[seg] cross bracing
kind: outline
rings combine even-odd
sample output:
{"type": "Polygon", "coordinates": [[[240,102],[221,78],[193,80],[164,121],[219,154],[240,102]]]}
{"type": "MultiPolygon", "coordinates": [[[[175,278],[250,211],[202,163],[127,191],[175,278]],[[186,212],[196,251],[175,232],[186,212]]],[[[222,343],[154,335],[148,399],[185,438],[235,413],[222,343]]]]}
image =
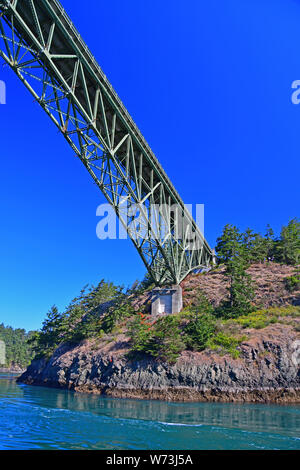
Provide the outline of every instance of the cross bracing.
{"type": "Polygon", "coordinates": [[[151,276],[157,285],[180,283],[191,270],[209,266],[213,258],[212,251],[171,182],[123,104],[61,5],[57,0],[0,0],[0,56],[9,65],[63,135],[76,155],[80,159],[115,211],[131,238],[151,276]],[[123,210],[125,201],[127,208],[139,206],[139,217],[129,224],[128,212],[123,210]]]}

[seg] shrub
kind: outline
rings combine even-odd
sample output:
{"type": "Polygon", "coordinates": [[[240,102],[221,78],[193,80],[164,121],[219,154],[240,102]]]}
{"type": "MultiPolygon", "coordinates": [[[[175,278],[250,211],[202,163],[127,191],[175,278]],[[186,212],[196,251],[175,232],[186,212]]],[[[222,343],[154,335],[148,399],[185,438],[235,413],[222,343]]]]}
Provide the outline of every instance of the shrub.
{"type": "Polygon", "coordinates": [[[156,322],[152,336],[149,343],[149,353],[160,360],[165,361],[171,363],[175,363],[179,354],[185,349],[185,344],[183,340],[183,336],[182,332],[180,328],[180,323],[179,319],[174,316],[168,316],[161,319],[156,322]]]}
{"type": "Polygon", "coordinates": [[[238,338],[233,336],[227,335],[223,332],[219,332],[208,341],[207,345],[209,349],[216,350],[220,353],[223,354],[229,353],[233,358],[237,358],[240,356],[240,352],[237,348],[245,339],[245,337],[238,338]]]}
{"type": "Polygon", "coordinates": [[[285,278],[284,281],[286,289],[290,292],[292,292],[296,290],[300,287],[300,274],[296,274],[296,275],[285,278]]]}
{"type": "Polygon", "coordinates": [[[185,344],[183,340],[183,334],[180,328],[180,319],[175,316],[169,316],[161,318],[154,324],[146,323],[147,318],[141,313],[141,318],[135,318],[130,329],[132,346],[131,351],[133,355],[137,353],[143,353],[164,362],[175,363],[181,351],[185,350],[185,344]]]}
{"type": "Polygon", "coordinates": [[[266,327],[270,324],[279,322],[279,318],[290,317],[295,318],[299,317],[300,313],[300,307],[296,306],[289,306],[285,307],[275,307],[267,309],[263,309],[255,311],[250,314],[243,316],[231,321],[240,325],[244,328],[250,328],[261,329],[266,327]]]}
{"type": "Polygon", "coordinates": [[[214,334],[216,326],[216,322],[215,318],[212,314],[208,313],[200,313],[192,312],[189,316],[189,322],[185,328],[185,341],[188,348],[199,351],[205,349],[208,339],[214,334]]]}
{"type": "Polygon", "coordinates": [[[124,302],[120,303],[111,307],[108,312],[105,316],[102,321],[102,328],[105,332],[106,333],[110,333],[115,328],[116,324],[125,319],[125,318],[129,318],[134,313],[134,309],[132,305],[130,303],[122,301],[124,302]]]}
{"type": "Polygon", "coordinates": [[[214,310],[213,306],[211,304],[205,295],[202,291],[198,291],[198,292],[191,308],[190,309],[191,312],[196,313],[202,313],[212,314],[214,310]]]}

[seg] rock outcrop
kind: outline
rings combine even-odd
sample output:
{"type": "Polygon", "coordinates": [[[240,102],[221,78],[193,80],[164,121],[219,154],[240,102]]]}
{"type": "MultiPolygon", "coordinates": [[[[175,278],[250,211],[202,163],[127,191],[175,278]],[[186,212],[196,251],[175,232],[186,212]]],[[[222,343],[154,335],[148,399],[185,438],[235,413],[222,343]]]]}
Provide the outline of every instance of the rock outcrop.
{"type": "Polygon", "coordinates": [[[229,355],[221,356],[209,351],[197,352],[183,352],[175,364],[171,365],[148,359],[139,360],[129,360],[126,355],[129,349],[128,338],[121,336],[112,344],[98,345],[90,341],[85,341],[75,347],[65,345],[56,350],[50,359],[35,360],[19,380],[23,383],[62,388],[83,392],[102,394],[113,397],[140,398],[179,401],[199,401],[300,403],[300,335],[291,326],[276,324],[261,330],[249,330],[247,338],[240,346],[241,352],[240,358],[234,359],[229,355]]]}
{"type": "MultiPolygon", "coordinates": [[[[285,279],[293,275],[297,272],[297,268],[292,266],[284,265],[273,262],[263,263],[253,264],[247,269],[247,273],[251,276],[255,289],[255,297],[254,304],[260,308],[268,308],[276,306],[293,305],[300,305],[300,285],[292,292],[286,289],[285,279]]],[[[228,280],[225,274],[225,267],[220,267],[205,274],[191,274],[181,283],[184,293],[184,304],[189,305],[193,303],[199,291],[203,292],[213,305],[217,306],[225,299],[228,294],[227,289],[229,286],[228,280]]]]}

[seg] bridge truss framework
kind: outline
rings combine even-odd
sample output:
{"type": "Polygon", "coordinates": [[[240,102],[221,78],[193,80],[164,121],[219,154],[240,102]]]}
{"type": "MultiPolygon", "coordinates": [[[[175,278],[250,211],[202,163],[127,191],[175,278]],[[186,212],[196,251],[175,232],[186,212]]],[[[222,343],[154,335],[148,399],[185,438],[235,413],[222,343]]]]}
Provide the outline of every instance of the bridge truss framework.
{"type": "Polygon", "coordinates": [[[178,284],[193,270],[209,266],[213,259],[213,252],[163,169],[118,96],[59,2],[55,0],[0,0],[0,57],[8,64],[63,135],[76,155],[80,159],[115,211],[131,238],[152,278],[157,285],[178,284]],[[127,206],[140,205],[139,227],[134,223],[128,224],[128,215],[123,210],[125,201],[127,206]],[[144,226],[140,231],[141,219],[144,226]]]}

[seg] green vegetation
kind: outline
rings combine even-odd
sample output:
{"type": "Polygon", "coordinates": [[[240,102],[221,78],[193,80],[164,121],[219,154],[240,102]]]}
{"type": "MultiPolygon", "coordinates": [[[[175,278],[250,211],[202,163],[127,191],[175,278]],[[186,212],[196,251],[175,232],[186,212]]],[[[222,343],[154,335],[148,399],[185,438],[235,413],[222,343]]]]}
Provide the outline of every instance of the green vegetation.
{"type": "MultiPolygon", "coordinates": [[[[221,304],[216,313],[221,317],[230,318],[234,318],[251,313],[255,308],[253,301],[255,297],[254,286],[250,276],[246,271],[249,266],[253,263],[271,261],[293,265],[297,265],[300,260],[300,222],[295,218],[290,220],[287,226],[283,226],[279,238],[274,238],[274,232],[270,226],[267,226],[266,234],[264,237],[248,228],[244,233],[241,233],[237,227],[229,224],[224,227],[222,235],[217,240],[216,252],[218,256],[219,263],[225,265],[226,270],[225,273],[229,280],[229,294],[228,299],[221,304]]],[[[300,284],[300,275],[296,275],[286,279],[286,286],[288,290],[292,291],[298,288],[300,284]]]]}
{"type": "Polygon", "coordinates": [[[84,339],[94,337],[101,337],[104,333],[112,330],[116,321],[126,314],[127,310],[123,308],[123,300],[128,302],[128,295],[123,293],[123,288],[112,283],[108,283],[103,280],[96,286],[89,287],[85,286],[78,297],[73,300],[64,312],[60,313],[55,305],[53,306],[48,313],[41,330],[33,335],[30,342],[37,356],[50,356],[59,345],[63,343],[77,343],[84,339]],[[106,305],[106,313],[101,313],[101,306],[106,305]]]}
{"type": "Polygon", "coordinates": [[[132,340],[129,357],[138,357],[142,355],[147,355],[173,364],[183,350],[201,351],[207,349],[215,350],[220,354],[229,354],[235,358],[239,357],[240,352],[238,348],[245,337],[240,335],[234,336],[218,330],[220,327],[217,319],[209,310],[213,310],[212,307],[208,308],[205,304],[203,293],[199,305],[203,305],[203,309],[195,307],[191,309],[186,309],[179,314],[160,318],[156,323],[150,323],[150,316],[146,316],[138,313],[132,321],[130,329],[130,333],[132,340]]]}
{"type": "Polygon", "coordinates": [[[233,358],[237,358],[240,356],[240,352],[238,348],[240,345],[246,338],[245,336],[239,337],[232,336],[222,332],[218,332],[217,334],[210,339],[207,343],[207,348],[217,351],[220,355],[226,354],[230,354],[233,358]]]}
{"type": "Polygon", "coordinates": [[[185,343],[188,349],[200,351],[206,348],[208,341],[214,333],[216,328],[216,319],[213,314],[214,310],[212,306],[208,301],[204,295],[201,292],[196,299],[196,305],[192,308],[181,314],[181,317],[185,319],[187,322],[184,329],[185,335],[185,343]]]}
{"type": "Polygon", "coordinates": [[[296,265],[300,263],[300,221],[295,218],[290,221],[287,226],[283,226],[281,232],[280,237],[275,243],[275,259],[286,264],[296,265]]]}
{"type": "Polygon", "coordinates": [[[216,324],[215,317],[210,314],[198,312],[194,312],[187,315],[189,321],[185,329],[185,343],[188,349],[199,351],[204,350],[207,346],[208,341],[215,332],[216,324]]]}
{"type": "Polygon", "coordinates": [[[230,320],[238,325],[240,325],[244,328],[250,328],[261,329],[266,327],[271,324],[276,323],[290,324],[294,325],[293,319],[300,319],[300,306],[289,306],[285,307],[275,307],[267,309],[263,309],[255,311],[248,315],[242,316],[237,319],[230,320]]]}
{"type": "Polygon", "coordinates": [[[37,356],[50,356],[56,348],[65,343],[76,343],[90,338],[106,343],[115,341],[120,333],[130,337],[130,350],[129,357],[151,357],[157,360],[174,363],[181,352],[185,350],[200,351],[208,349],[237,358],[240,354],[240,345],[244,338],[243,333],[246,328],[264,328],[273,323],[282,323],[292,325],[295,329],[299,329],[300,307],[286,307],[258,310],[254,303],[255,294],[254,285],[246,270],[251,264],[271,261],[295,266],[295,274],[285,279],[285,287],[292,292],[300,286],[300,275],[296,267],[300,257],[300,222],[294,218],[280,231],[280,236],[276,238],[271,227],[267,225],[266,234],[263,236],[248,229],[243,233],[233,225],[225,225],[222,235],[218,238],[216,248],[219,264],[214,270],[225,268],[225,274],[228,280],[228,294],[225,300],[215,309],[200,291],[197,298],[193,300],[193,305],[179,314],[160,318],[154,323],[144,307],[138,314],[133,307],[133,299],[152,289],[153,284],[148,274],[140,284],[137,280],[133,287],[126,291],[123,287],[102,281],[95,287],[85,287],[63,312],[59,312],[55,306],[50,309],[40,331],[32,335],[29,342],[37,356]]]}
{"type": "Polygon", "coordinates": [[[299,275],[298,273],[293,276],[287,277],[285,280],[285,285],[287,290],[291,292],[293,292],[299,288],[300,286],[300,273],[299,275]]]}
{"type": "Polygon", "coordinates": [[[253,310],[253,302],[255,293],[251,278],[246,272],[247,267],[250,265],[250,261],[254,255],[251,254],[253,249],[257,254],[256,245],[257,236],[249,229],[243,234],[240,233],[237,227],[230,225],[226,225],[221,236],[217,241],[216,251],[225,265],[226,269],[225,273],[229,280],[229,298],[224,301],[218,309],[218,315],[223,316],[228,318],[235,317],[249,313],[253,310]]]}
{"type": "Polygon", "coordinates": [[[185,344],[183,338],[183,334],[180,328],[180,320],[177,315],[160,318],[156,323],[148,323],[149,317],[146,317],[142,314],[139,315],[133,321],[130,327],[130,333],[132,345],[131,350],[130,357],[143,353],[157,359],[171,363],[174,363],[181,351],[185,349],[185,344]]]}
{"type": "Polygon", "coordinates": [[[23,329],[15,329],[9,326],[5,326],[2,322],[0,325],[0,340],[4,341],[6,350],[6,363],[2,365],[8,368],[17,366],[22,368],[26,368],[31,361],[34,355],[32,349],[28,343],[28,341],[34,334],[34,332],[25,333],[27,332],[23,329]]]}
{"type": "Polygon", "coordinates": [[[269,261],[272,261],[289,265],[296,265],[300,263],[300,222],[297,218],[293,218],[287,225],[282,227],[279,238],[275,237],[273,229],[267,225],[265,237],[249,228],[242,234],[236,226],[228,224],[224,227],[222,235],[217,241],[216,250],[220,264],[226,264],[236,257],[247,264],[269,261]]]}

